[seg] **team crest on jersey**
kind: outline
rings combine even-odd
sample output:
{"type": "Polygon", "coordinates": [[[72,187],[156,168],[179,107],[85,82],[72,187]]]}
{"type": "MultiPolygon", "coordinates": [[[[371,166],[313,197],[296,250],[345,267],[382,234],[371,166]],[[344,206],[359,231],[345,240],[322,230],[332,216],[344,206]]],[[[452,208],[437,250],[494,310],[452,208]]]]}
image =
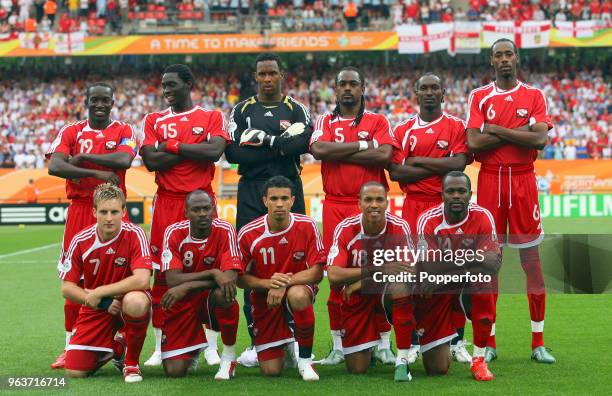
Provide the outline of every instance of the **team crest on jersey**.
{"type": "Polygon", "coordinates": [[[445,150],[448,149],[449,145],[448,141],[444,140],[438,140],[436,144],[436,147],[439,149],[445,150]]]}
{"type": "Polygon", "coordinates": [[[367,131],[359,131],[357,135],[359,140],[365,140],[369,138],[369,132],[367,131]]]}
{"type": "Polygon", "coordinates": [[[202,135],[204,132],[204,128],[200,127],[193,127],[192,130],[192,134],[195,135],[202,135]]]}
{"type": "Polygon", "coordinates": [[[524,108],[519,108],[516,110],[516,114],[517,118],[528,118],[528,109],[524,108]]]}
{"type": "Polygon", "coordinates": [[[281,130],[285,130],[289,128],[291,125],[291,121],[289,120],[280,120],[280,128],[281,130]]]}
{"type": "Polygon", "coordinates": [[[212,265],[215,261],[215,257],[213,256],[208,256],[203,259],[204,264],[208,265],[212,265]]]}
{"type": "Polygon", "coordinates": [[[68,272],[71,270],[72,266],[71,261],[70,259],[67,259],[62,262],[58,263],[58,264],[57,268],[59,272],[68,272]]]}
{"type": "Polygon", "coordinates": [[[162,262],[164,264],[169,264],[172,258],[172,254],[170,250],[164,250],[161,256],[162,262]]]}
{"type": "Polygon", "coordinates": [[[304,258],[305,254],[305,252],[301,251],[296,251],[298,252],[294,252],[293,256],[293,260],[296,261],[302,260],[304,258]]]}
{"type": "Polygon", "coordinates": [[[126,263],[126,258],[123,257],[119,257],[114,260],[114,262],[115,266],[119,267],[123,267],[126,263]]]}
{"type": "Polygon", "coordinates": [[[114,150],[116,147],[117,143],[114,141],[107,141],[105,144],[106,149],[109,150],[114,150]]]}

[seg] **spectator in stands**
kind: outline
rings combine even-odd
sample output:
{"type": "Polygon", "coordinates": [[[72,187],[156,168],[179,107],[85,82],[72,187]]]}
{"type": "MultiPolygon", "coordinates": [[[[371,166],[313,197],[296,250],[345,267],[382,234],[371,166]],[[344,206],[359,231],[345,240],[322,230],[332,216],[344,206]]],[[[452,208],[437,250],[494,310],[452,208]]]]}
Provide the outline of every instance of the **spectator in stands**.
{"type": "Polygon", "coordinates": [[[55,18],[57,11],[57,3],[53,0],[46,0],[44,4],[44,12],[46,17],[49,21],[51,26],[53,26],[55,19],[55,18]]]}
{"type": "Polygon", "coordinates": [[[348,31],[354,31],[357,27],[356,21],[358,16],[359,11],[358,7],[353,0],[348,0],[348,3],[344,6],[343,13],[345,19],[348,27],[348,31]]]}

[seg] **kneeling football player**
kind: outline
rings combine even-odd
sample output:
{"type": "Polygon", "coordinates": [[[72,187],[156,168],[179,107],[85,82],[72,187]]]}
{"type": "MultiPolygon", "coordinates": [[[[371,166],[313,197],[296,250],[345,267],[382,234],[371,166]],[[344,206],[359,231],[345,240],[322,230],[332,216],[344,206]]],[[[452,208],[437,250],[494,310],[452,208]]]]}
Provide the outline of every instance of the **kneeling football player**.
{"type": "MultiPolygon", "coordinates": [[[[469,201],[472,194],[470,179],[465,173],[458,171],[451,171],[442,178],[442,195],[443,203],[423,213],[418,220],[419,248],[430,250],[435,249],[453,252],[454,259],[446,262],[436,261],[422,262],[421,270],[430,273],[456,275],[466,274],[490,276],[490,281],[464,283],[455,289],[455,293],[461,292],[462,308],[472,323],[474,335],[474,351],[470,370],[477,381],[488,381],[494,378],[484,358],[486,343],[495,319],[495,293],[497,289],[497,276],[501,263],[501,253],[498,242],[493,218],[489,210],[469,201]]],[[[437,285],[431,285],[428,295],[415,297],[416,307],[417,328],[421,334],[421,349],[426,370],[430,374],[445,374],[450,364],[449,351],[449,342],[453,338],[455,330],[451,320],[451,310],[455,296],[437,285]]]]}
{"type": "Polygon", "coordinates": [[[243,268],[238,246],[236,233],[231,224],[212,215],[216,209],[209,194],[202,190],[195,190],[186,196],[185,215],[188,220],[175,223],[166,228],[163,245],[162,266],[169,288],[162,298],[162,306],[164,310],[162,333],[162,361],[166,376],[179,377],[186,375],[188,368],[197,366],[199,352],[207,347],[206,338],[201,323],[205,321],[216,331],[220,331],[223,343],[223,349],[220,366],[215,376],[216,380],[228,380],[234,376],[236,363],[235,354],[235,346],[239,317],[239,307],[235,299],[237,279],[243,268]]]}
{"type": "Polygon", "coordinates": [[[331,286],[343,286],[342,317],[342,345],[347,368],[350,373],[359,374],[365,373],[369,369],[373,348],[380,343],[376,318],[384,308],[382,303],[385,293],[391,297],[391,315],[398,348],[395,369],[395,381],[410,381],[412,377],[408,366],[412,331],[414,327],[412,304],[408,284],[400,282],[386,282],[381,277],[376,278],[375,272],[380,272],[385,275],[398,275],[412,272],[411,259],[403,261],[394,260],[375,268],[367,257],[373,257],[372,248],[377,246],[385,250],[406,249],[413,250],[409,225],[405,220],[386,211],[388,204],[386,187],[379,182],[366,182],[360,189],[358,203],[361,213],[347,218],[338,224],[334,233],[333,243],[328,256],[328,276],[331,286]],[[383,287],[366,287],[364,282],[370,283],[372,279],[383,287]]]}
{"type": "Polygon", "coordinates": [[[138,364],[149,320],[151,303],[148,291],[152,267],[149,245],[144,231],[135,225],[121,221],[126,212],[126,198],[120,188],[110,184],[102,184],[96,188],[93,198],[94,215],[98,222],[76,234],[71,242],[64,261],[58,267],[63,284],[62,296],[81,305],[75,327],[66,353],[65,370],[67,376],[77,378],[89,376],[114,357],[114,365],[123,372],[125,382],[138,382],[143,380],[138,364]],[[78,285],[82,277],[83,289],[78,285]]]}
{"type": "Polygon", "coordinates": [[[313,303],[318,284],[322,278],[325,259],[322,241],[314,220],[306,216],[289,212],[295,200],[294,187],[290,180],[282,176],[276,176],[269,179],[264,186],[263,201],[269,213],[253,221],[242,228],[239,234],[239,244],[246,270],[239,280],[240,287],[251,289],[250,298],[253,310],[255,345],[261,372],[264,376],[278,376],[282,372],[286,347],[292,348],[291,343],[296,340],[299,348],[298,367],[299,373],[305,381],[315,381],[320,378],[313,367],[311,358],[314,332],[314,320],[313,303]],[[294,322],[294,330],[288,325],[291,317],[294,322]]]}

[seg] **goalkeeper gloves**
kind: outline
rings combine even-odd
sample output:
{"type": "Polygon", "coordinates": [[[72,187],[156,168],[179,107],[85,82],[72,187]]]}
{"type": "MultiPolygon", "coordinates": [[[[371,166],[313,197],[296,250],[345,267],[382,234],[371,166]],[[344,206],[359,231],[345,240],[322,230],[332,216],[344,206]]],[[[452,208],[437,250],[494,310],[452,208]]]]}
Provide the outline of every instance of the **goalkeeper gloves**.
{"type": "Polygon", "coordinates": [[[240,140],[240,146],[247,146],[256,147],[267,146],[272,147],[275,137],[271,136],[267,134],[263,130],[253,129],[246,129],[242,134],[240,140]]]}
{"type": "Polygon", "coordinates": [[[306,127],[304,123],[298,122],[299,123],[295,123],[290,126],[283,132],[282,136],[285,137],[291,137],[296,136],[302,134],[305,130],[306,127]]]}

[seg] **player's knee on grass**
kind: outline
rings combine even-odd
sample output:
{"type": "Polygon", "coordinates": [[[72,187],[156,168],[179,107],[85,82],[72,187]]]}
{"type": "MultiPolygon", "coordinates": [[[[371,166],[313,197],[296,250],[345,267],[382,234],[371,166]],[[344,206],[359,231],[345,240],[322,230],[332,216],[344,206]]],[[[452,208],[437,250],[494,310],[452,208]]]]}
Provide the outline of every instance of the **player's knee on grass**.
{"type": "Polygon", "coordinates": [[[279,376],[282,372],[283,367],[284,363],[284,358],[276,358],[269,360],[263,361],[259,361],[260,371],[263,376],[270,377],[275,377],[279,376]]]}
{"type": "Polygon", "coordinates": [[[433,376],[446,375],[450,367],[451,362],[450,351],[450,346],[447,342],[423,353],[423,362],[427,375],[433,376]]]}
{"type": "Polygon", "coordinates": [[[347,369],[349,373],[354,374],[365,374],[369,368],[372,355],[371,349],[365,351],[361,351],[345,355],[345,360],[347,369]]]}
{"type": "Polygon", "coordinates": [[[297,285],[289,288],[287,292],[287,297],[290,306],[293,311],[300,311],[305,309],[312,304],[312,298],[310,292],[306,286],[302,285],[297,285]]]}
{"type": "Polygon", "coordinates": [[[85,378],[91,375],[93,373],[89,371],[73,370],[66,369],[65,372],[66,376],[70,378],[85,378]]]}
{"type": "Polygon", "coordinates": [[[188,368],[190,363],[190,359],[179,359],[175,360],[165,359],[163,361],[163,365],[166,376],[175,378],[180,377],[184,377],[187,373],[188,368]]]}
{"type": "Polygon", "coordinates": [[[123,297],[122,306],[122,312],[132,317],[141,317],[150,311],[150,300],[144,292],[138,291],[133,291],[128,293],[123,297]]]}

